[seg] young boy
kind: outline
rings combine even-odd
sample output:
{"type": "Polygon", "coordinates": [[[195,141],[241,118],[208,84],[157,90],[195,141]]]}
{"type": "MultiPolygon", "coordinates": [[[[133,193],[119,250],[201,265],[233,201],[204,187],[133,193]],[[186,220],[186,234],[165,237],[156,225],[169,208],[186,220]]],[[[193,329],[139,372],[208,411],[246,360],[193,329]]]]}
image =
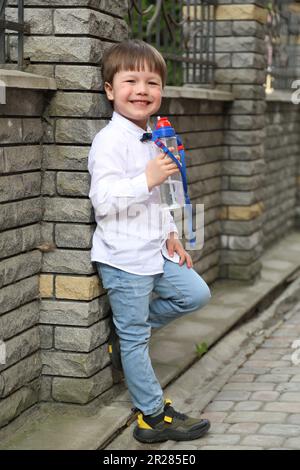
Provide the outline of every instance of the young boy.
{"type": "MultiPolygon", "coordinates": [[[[114,108],[112,119],[94,138],[90,152],[88,166],[91,177],[90,199],[94,208],[97,225],[93,238],[91,259],[95,262],[104,287],[108,292],[116,334],[120,343],[121,361],[126,381],[133,403],[140,412],[133,436],[139,441],[149,443],[171,440],[184,440],[197,439],[209,430],[210,424],[208,420],[191,418],[174,410],[170,401],[164,401],[162,389],[154,373],[148,351],[148,345],[151,329],[160,327],[179,317],[202,307],[209,301],[210,291],[206,283],[192,268],[192,260],[179,241],[177,228],[169,211],[162,211],[159,186],[171,175],[179,171],[175,163],[158,149],[154,143],[146,140],[145,131],[152,131],[148,126],[149,117],[159,110],[162,98],[162,91],[166,81],[166,65],[160,53],[150,45],[138,40],[130,40],[114,45],[105,52],[103,59],[103,75],[105,91],[114,108]],[[152,290],[159,296],[149,302],[152,290]]],[[[112,362],[117,363],[117,344],[113,344],[112,362]]]]}

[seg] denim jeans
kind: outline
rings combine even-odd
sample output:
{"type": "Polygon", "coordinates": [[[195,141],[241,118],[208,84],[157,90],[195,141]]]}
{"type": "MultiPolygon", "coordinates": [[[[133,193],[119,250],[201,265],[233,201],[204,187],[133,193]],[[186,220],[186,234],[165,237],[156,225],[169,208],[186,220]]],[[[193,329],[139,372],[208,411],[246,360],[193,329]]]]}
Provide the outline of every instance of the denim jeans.
{"type": "Polygon", "coordinates": [[[120,342],[121,357],[125,378],[134,406],[147,415],[154,413],[164,405],[163,392],[153,370],[149,354],[148,345],[151,333],[151,328],[158,328],[183,315],[203,307],[211,297],[210,290],[204,280],[191,268],[187,268],[186,264],[181,266],[164,258],[164,273],[152,275],[135,275],[102,263],[96,262],[97,269],[102,281],[104,288],[108,290],[108,294],[113,314],[113,319],[120,342]],[[159,296],[154,299],[150,299],[153,291],[159,296]]]}

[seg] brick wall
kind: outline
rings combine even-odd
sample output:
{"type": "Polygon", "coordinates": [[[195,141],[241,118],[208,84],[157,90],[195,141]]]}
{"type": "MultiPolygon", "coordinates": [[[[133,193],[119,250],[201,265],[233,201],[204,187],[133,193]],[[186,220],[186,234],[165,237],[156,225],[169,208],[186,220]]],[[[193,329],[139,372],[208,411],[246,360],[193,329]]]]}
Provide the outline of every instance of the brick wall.
{"type": "Polygon", "coordinates": [[[222,196],[223,206],[221,230],[222,238],[221,277],[249,281],[253,281],[260,273],[261,265],[259,258],[262,252],[262,233],[261,228],[263,207],[262,202],[262,174],[264,167],[264,149],[263,145],[265,134],[264,126],[265,100],[264,87],[266,62],[265,57],[264,26],[266,14],[264,1],[248,1],[244,2],[220,1],[217,8],[217,37],[216,41],[218,64],[216,75],[218,87],[233,93],[235,100],[228,108],[224,141],[228,151],[223,164],[222,196]]]}
{"type": "MultiPolygon", "coordinates": [[[[202,249],[190,251],[193,261],[195,270],[209,283],[213,282],[219,275],[220,261],[220,223],[220,215],[222,207],[221,193],[222,187],[222,163],[227,150],[224,146],[224,102],[192,99],[165,98],[160,113],[169,116],[172,124],[182,138],[186,151],[186,160],[190,199],[194,207],[198,204],[204,204],[204,245],[202,249]]],[[[174,215],[176,220],[176,212],[174,215]]]]}
{"type": "Polygon", "coordinates": [[[266,123],[265,160],[265,167],[263,189],[264,193],[263,236],[264,248],[281,238],[295,225],[295,218],[297,211],[297,184],[299,180],[297,177],[297,172],[299,167],[300,141],[300,119],[299,106],[290,103],[278,102],[268,102],[266,117],[266,123]]]}
{"type": "Polygon", "coordinates": [[[106,345],[108,333],[107,311],[108,303],[94,266],[90,261],[91,238],[94,228],[94,214],[88,197],[89,187],[89,176],[87,170],[87,156],[94,135],[106,124],[112,110],[104,97],[99,66],[104,48],[113,42],[127,38],[127,26],[123,18],[127,3],[122,0],[80,0],[75,1],[61,0],[26,0],[25,5],[25,16],[31,27],[31,33],[25,42],[25,57],[28,63],[26,71],[54,77],[57,83],[58,90],[54,98],[50,101],[45,113],[42,193],[44,204],[44,210],[41,231],[43,244],[50,248],[43,253],[41,276],[41,307],[42,381],[41,400],[80,403],[87,403],[100,395],[112,386],[112,377],[106,345]]]}
{"type": "Polygon", "coordinates": [[[42,264],[42,253],[37,248],[41,242],[40,221],[42,217],[41,176],[42,148],[40,144],[43,132],[41,120],[44,105],[43,92],[28,90],[6,89],[6,104],[0,105],[0,222],[0,339],[4,341],[6,349],[6,363],[0,366],[0,426],[5,424],[38,401],[41,369],[39,326],[39,274],[42,264]]]}

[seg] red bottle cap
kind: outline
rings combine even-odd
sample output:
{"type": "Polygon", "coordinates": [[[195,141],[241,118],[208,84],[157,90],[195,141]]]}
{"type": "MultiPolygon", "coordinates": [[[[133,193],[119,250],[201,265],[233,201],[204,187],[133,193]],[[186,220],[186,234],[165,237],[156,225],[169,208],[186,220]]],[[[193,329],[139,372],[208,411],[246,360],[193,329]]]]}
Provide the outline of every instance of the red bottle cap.
{"type": "Polygon", "coordinates": [[[163,117],[159,118],[157,122],[156,129],[162,128],[165,127],[172,127],[167,117],[163,117]]]}

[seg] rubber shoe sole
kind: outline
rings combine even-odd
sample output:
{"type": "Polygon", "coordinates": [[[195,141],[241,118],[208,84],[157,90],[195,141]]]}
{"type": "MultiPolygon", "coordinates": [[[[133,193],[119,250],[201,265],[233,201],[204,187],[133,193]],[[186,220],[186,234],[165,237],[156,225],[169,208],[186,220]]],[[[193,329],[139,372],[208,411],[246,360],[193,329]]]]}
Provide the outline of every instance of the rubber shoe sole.
{"type": "Polygon", "coordinates": [[[142,429],[137,426],[134,430],[133,434],[134,438],[140,442],[152,444],[150,443],[164,442],[168,440],[181,441],[187,441],[197,439],[201,437],[209,431],[210,427],[210,422],[207,420],[203,420],[203,423],[198,427],[189,431],[181,431],[173,429],[165,429],[161,430],[151,429],[142,429]]]}

